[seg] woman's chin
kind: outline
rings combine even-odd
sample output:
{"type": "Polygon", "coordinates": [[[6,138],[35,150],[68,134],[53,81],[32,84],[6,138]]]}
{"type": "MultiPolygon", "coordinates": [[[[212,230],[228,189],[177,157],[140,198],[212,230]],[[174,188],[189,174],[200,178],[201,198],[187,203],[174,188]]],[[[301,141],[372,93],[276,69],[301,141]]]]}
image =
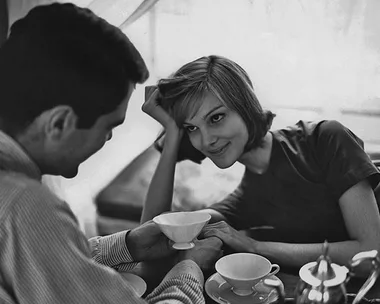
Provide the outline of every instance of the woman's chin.
{"type": "Polygon", "coordinates": [[[236,161],[230,161],[218,159],[214,159],[210,158],[213,163],[219,168],[222,169],[226,169],[230,167],[235,164],[236,161]]]}

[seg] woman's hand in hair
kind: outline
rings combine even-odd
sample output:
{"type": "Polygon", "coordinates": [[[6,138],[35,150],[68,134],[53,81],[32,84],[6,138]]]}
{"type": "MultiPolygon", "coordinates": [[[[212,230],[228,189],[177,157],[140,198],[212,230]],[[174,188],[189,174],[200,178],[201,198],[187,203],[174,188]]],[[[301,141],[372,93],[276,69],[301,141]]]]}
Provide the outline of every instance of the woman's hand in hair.
{"type": "Polygon", "coordinates": [[[165,129],[165,142],[169,141],[174,138],[176,143],[179,142],[183,134],[183,130],[178,127],[175,121],[165,109],[160,105],[159,100],[160,94],[157,86],[145,86],[145,101],[142,107],[143,112],[144,112],[153,118],[162,125],[165,129]]]}
{"type": "Polygon", "coordinates": [[[208,238],[211,237],[218,237],[226,245],[236,252],[247,252],[256,253],[256,247],[257,241],[248,237],[242,233],[233,228],[227,223],[225,221],[221,221],[215,223],[209,224],[204,227],[201,233],[200,237],[208,238]]]}
{"type": "Polygon", "coordinates": [[[144,112],[153,118],[157,121],[165,128],[169,127],[170,125],[175,123],[174,119],[170,116],[168,112],[161,106],[159,100],[160,94],[158,89],[157,86],[146,86],[145,89],[145,101],[142,107],[143,112],[144,112]]]}

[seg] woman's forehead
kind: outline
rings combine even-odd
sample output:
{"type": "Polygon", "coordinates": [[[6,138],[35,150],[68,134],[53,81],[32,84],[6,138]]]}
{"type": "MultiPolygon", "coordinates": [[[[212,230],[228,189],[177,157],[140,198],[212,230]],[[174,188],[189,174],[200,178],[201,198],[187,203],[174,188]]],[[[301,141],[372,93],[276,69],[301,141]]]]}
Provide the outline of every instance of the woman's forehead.
{"type": "Polygon", "coordinates": [[[208,114],[209,114],[218,109],[224,107],[224,105],[213,93],[209,92],[205,92],[202,97],[198,98],[198,99],[193,101],[193,105],[192,108],[188,107],[187,112],[185,116],[186,117],[185,122],[190,124],[193,121],[203,120],[207,118],[208,114]]]}

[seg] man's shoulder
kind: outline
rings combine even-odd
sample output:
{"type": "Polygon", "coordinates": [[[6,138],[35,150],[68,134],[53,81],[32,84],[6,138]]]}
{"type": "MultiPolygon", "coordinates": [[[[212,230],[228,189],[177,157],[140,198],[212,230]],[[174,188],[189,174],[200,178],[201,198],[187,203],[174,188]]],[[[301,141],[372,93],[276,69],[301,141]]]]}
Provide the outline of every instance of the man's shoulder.
{"type": "Polygon", "coordinates": [[[44,185],[40,181],[30,178],[23,174],[14,172],[8,172],[0,171],[0,212],[1,216],[8,216],[11,212],[15,215],[22,213],[29,213],[31,217],[34,212],[30,213],[31,210],[47,208],[52,208],[59,205],[64,204],[61,200],[44,185]]]}
{"type": "Polygon", "coordinates": [[[13,188],[22,191],[27,188],[29,187],[33,187],[39,185],[41,185],[40,181],[33,179],[22,173],[10,171],[0,171],[0,179],[1,187],[4,188],[13,188]]]}

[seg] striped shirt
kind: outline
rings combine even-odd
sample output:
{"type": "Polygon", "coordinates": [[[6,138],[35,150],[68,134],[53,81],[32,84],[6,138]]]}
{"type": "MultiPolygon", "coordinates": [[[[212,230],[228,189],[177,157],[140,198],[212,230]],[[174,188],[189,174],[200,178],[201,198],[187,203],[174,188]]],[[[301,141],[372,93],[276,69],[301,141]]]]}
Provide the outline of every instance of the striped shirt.
{"type": "Polygon", "coordinates": [[[126,231],[109,236],[92,238],[88,241],[80,229],[76,218],[68,204],[60,199],[41,183],[41,173],[36,165],[13,139],[0,132],[0,303],[11,304],[19,303],[38,304],[135,303],[204,303],[203,290],[203,276],[198,266],[190,260],[182,261],[173,268],[158,287],[144,300],[138,297],[134,291],[116,270],[123,271],[130,269],[135,265],[125,243],[126,231]]]}

